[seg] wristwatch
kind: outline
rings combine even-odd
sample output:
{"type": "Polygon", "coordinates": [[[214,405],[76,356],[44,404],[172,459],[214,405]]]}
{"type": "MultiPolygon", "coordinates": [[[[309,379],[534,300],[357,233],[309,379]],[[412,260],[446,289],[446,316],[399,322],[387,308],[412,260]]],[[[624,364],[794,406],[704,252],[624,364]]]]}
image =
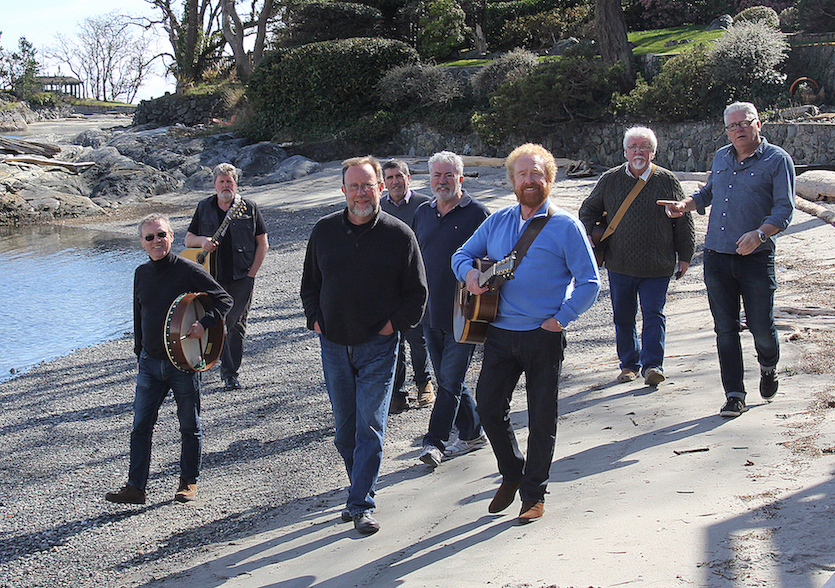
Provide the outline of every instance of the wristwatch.
{"type": "Polygon", "coordinates": [[[756,231],[758,235],[761,242],[761,243],[765,243],[768,238],[768,237],[761,229],[757,228],[756,231]]]}

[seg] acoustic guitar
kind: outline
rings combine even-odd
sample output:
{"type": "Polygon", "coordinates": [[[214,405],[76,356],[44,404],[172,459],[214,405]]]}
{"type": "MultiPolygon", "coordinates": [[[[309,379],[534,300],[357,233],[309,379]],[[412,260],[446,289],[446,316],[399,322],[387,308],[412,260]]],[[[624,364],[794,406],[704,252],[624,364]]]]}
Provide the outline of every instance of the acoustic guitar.
{"type": "Polygon", "coordinates": [[[512,252],[509,256],[498,262],[482,259],[475,260],[474,266],[482,272],[478,280],[478,286],[483,287],[489,287],[488,291],[480,295],[474,295],[468,291],[466,283],[459,281],[453,306],[453,329],[456,340],[461,343],[483,343],[486,339],[489,324],[496,319],[499,297],[499,288],[503,282],[512,279],[516,257],[516,253],[512,252]]]}
{"type": "MultiPolygon", "coordinates": [[[[180,256],[195,262],[203,266],[213,277],[217,277],[216,257],[215,253],[206,251],[202,248],[187,248],[180,253],[180,256]]],[[[221,224],[210,239],[218,246],[223,237],[226,229],[232,220],[238,217],[245,211],[246,207],[245,203],[242,198],[236,195],[235,199],[229,209],[221,224]]]]}

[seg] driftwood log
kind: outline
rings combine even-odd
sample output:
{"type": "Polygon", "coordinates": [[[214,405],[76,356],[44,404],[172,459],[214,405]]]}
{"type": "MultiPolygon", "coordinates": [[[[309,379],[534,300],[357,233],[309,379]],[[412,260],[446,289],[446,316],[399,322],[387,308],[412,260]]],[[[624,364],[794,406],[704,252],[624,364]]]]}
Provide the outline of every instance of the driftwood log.
{"type": "Polygon", "coordinates": [[[0,136],[0,151],[16,154],[27,154],[38,155],[44,157],[52,157],[61,151],[61,147],[56,144],[32,141],[0,136]]]}
{"type": "Polygon", "coordinates": [[[21,155],[19,156],[0,156],[0,161],[11,164],[21,163],[26,164],[32,164],[42,166],[60,166],[74,173],[78,173],[83,171],[90,167],[95,165],[95,162],[71,162],[49,158],[41,157],[33,155],[21,155]]]}

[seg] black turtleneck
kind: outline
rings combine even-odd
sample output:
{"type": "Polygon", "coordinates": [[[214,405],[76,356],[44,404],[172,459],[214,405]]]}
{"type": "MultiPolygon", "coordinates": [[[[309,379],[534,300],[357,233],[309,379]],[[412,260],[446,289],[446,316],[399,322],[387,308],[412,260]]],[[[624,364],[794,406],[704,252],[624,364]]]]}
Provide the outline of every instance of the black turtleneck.
{"type": "Polygon", "coordinates": [[[165,321],[172,302],[181,294],[195,292],[206,292],[214,301],[214,305],[200,321],[204,328],[209,328],[219,323],[225,316],[233,304],[233,299],[201,266],[191,261],[170,253],[159,261],[150,260],[136,268],[134,283],[134,320],[135,352],[138,358],[143,349],[152,357],[158,359],[167,359],[164,337],[165,321]]]}

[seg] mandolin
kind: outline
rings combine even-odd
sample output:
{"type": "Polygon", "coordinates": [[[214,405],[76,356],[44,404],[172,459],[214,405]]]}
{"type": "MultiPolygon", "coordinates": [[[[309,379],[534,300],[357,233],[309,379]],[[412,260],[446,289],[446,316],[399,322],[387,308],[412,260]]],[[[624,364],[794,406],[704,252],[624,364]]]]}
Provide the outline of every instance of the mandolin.
{"type": "Polygon", "coordinates": [[[499,262],[483,259],[474,260],[474,266],[482,272],[478,279],[479,287],[489,287],[488,291],[480,295],[475,295],[469,292],[465,282],[459,282],[455,296],[453,307],[453,330],[456,340],[460,343],[483,343],[486,339],[488,325],[495,320],[497,314],[499,297],[499,288],[503,282],[514,278],[513,272],[515,268],[516,253],[515,251],[499,262]]]}
{"type": "MultiPolygon", "coordinates": [[[[214,253],[205,251],[203,248],[187,248],[180,253],[180,256],[193,261],[203,266],[213,277],[217,276],[216,258],[214,253]]],[[[218,245],[223,237],[228,226],[233,219],[238,217],[245,211],[246,206],[242,198],[237,195],[222,222],[211,238],[211,241],[218,245]]]]}

